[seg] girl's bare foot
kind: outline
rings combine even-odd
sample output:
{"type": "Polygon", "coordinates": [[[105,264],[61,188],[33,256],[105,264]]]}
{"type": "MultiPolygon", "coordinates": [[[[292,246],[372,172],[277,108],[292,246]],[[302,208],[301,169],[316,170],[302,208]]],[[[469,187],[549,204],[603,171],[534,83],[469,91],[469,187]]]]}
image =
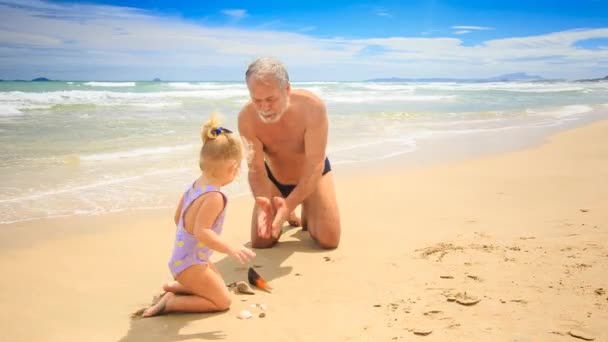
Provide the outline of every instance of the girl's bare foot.
{"type": "Polygon", "coordinates": [[[142,317],[150,317],[160,315],[166,312],[166,306],[168,302],[174,295],[174,294],[170,292],[166,292],[168,293],[163,294],[161,298],[154,304],[153,304],[142,312],[142,317]]]}

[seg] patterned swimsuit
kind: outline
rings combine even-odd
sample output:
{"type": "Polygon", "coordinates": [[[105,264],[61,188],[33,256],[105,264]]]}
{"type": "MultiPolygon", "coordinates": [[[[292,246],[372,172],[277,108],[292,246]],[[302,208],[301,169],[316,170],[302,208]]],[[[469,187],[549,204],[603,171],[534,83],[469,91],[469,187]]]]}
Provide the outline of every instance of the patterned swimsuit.
{"type": "Polygon", "coordinates": [[[174,278],[180,273],[190,266],[208,263],[213,251],[202,243],[198,241],[194,235],[185,230],[184,225],[184,214],[191,204],[198,198],[204,194],[210,192],[220,192],[224,198],[224,208],[213,224],[211,228],[214,232],[220,235],[222,231],[226,208],[227,198],[220,190],[208,184],[204,190],[200,187],[195,187],[194,183],[185,193],[179,220],[176,230],[175,244],[171,258],[168,264],[174,278]]]}

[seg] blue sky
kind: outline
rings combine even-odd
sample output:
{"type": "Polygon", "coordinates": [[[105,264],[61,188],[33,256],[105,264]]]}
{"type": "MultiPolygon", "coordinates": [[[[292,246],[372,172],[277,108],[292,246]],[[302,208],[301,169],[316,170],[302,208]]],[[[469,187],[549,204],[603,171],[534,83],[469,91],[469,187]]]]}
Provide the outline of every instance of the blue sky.
{"type": "Polygon", "coordinates": [[[40,76],[68,80],[149,80],[156,77],[166,80],[242,80],[246,65],[257,56],[271,55],[282,59],[288,67],[293,81],[358,80],[381,77],[487,77],[516,72],[524,72],[549,78],[573,79],[608,76],[608,2],[602,0],[556,1],[420,1],[250,1],[95,1],[91,2],[20,0],[0,0],[0,79],[28,79],[40,76]]]}

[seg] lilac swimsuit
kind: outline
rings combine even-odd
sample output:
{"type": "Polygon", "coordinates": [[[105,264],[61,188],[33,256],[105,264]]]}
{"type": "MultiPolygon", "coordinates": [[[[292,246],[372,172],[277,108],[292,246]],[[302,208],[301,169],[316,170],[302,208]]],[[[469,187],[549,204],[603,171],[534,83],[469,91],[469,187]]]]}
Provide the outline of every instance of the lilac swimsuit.
{"type": "MultiPolygon", "coordinates": [[[[202,243],[198,241],[194,235],[185,230],[184,225],[184,214],[191,204],[199,197],[208,192],[220,192],[224,198],[225,205],[228,198],[220,190],[208,184],[204,190],[200,187],[195,187],[194,183],[185,193],[179,220],[176,230],[176,236],[175,243],[171,259],[169,261],[169,267],[172,274],[175,278],[180,273],[190,266],[208,263],[213,251],[202,243]]],[[[211,229],[219,235],[222,233],[226,204],[224,208],[213,224],[211,229]]]]}

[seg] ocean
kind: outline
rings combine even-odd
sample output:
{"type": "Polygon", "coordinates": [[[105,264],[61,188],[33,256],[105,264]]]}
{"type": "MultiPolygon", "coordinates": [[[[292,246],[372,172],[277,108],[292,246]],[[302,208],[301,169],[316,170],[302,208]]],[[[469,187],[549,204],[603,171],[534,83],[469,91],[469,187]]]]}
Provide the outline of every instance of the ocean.
{"type": "MultiPolygon", "coordinates": [[[[137,209],[172,208],[187,185],[197,177],[201,126],[212,112],[220,113],[225,126],[236,131],[236,118],[239,110],[248,100],[248,92],[243,82],[5,82],[0,83],[0,224],[72,215],[91,215],[137,209]]],[[[316,93],[326,102],[330,124],[328,155],[335,170],[382,167],[383,162],[398,161],[416,163],[435,162],[513,149],[542,141],[548,134],[587,122],[608,118],[608,82],[582,83],[568,82],[447,83],[295,82],[291,87],[307,89],[316,93]]],[[[245,196],[249,192],[245,166],[240,177],[225,190],[232,196],[245,196]]]]}

